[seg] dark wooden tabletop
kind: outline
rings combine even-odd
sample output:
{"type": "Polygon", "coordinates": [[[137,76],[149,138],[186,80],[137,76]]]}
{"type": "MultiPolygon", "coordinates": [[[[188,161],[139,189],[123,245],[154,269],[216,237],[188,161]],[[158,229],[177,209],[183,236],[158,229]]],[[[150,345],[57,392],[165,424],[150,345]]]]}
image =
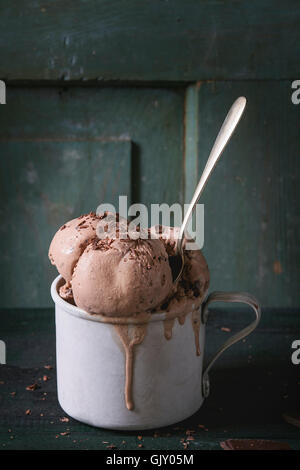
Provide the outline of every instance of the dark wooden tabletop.
{"type": "MultiPolygon", "coordinates": [[[[150,449],[179,450],[221,449],[220,442],[231,438],[268,439],[288,443],[292,449],[300,449],[300,429],[285,422],[282,415],[286,412],[297,413],[297,405],[299,412],[300,367],[291,363],[292,341],[300,338],[300,317],[294,310],[264,310],[260,326],[250,337],[226,352],[219,360],[210,375],[211,383],[211,394],[199,411],[189,419],[167,428],[137,432],[118,432],[90,427],[67,417],[58,404],[56,392],[54,309],[26,310],[1,310],[0,339],[5,341],[7,348],[7,365],[0,365],[0,449],[150,449]],[[38,389],[32,391],[25,388],[35,383],[39,385],[38,389]]],[[[250,314],[240,315],[240,310],[219,310],[213,310],[207,330],[206,358],[231,334],[245,325],[250,314]],[[229,327],[232,331],[223,331],[229,327]]]]}

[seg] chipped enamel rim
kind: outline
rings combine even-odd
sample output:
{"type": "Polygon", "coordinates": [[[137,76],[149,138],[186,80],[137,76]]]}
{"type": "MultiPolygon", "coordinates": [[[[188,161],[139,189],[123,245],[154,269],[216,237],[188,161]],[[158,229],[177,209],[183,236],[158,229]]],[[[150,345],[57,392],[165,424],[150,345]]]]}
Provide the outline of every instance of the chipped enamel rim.
{"type": "MultiPolygon", "coordinates": [[[[140,314],[135,317],[108,317],[98,314],[90,314],[76,306],[72,305],[60,297],[58,293],[58,288],[62,285],[64,281],[63,277],[59,274],[54,280],[51,285],[51,295],[53,300],[55,304],[60,306],[64,311],[72,315],[86,320],[104,323],[113,324],[142,324],[150,322],[159,321],[163,321],[171,318],[167,316],[166,312],[150,313],[140,314]]],[[[185,315],[189,315],[190,312],[185,315]]]]}

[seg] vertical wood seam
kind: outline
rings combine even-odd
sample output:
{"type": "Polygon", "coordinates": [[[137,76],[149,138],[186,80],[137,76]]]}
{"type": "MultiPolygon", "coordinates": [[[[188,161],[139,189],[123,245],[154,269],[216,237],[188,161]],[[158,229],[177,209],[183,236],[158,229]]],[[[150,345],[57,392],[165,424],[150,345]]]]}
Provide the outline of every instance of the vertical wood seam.
{"type": "Polygon", "coordinates": [[[199,123],[199,89],[202,82],[198,82],[187,87],[185,95],[184,124],[184,181],[183,185],[184,191],[184,203],[189,203],[196,187],[198,178],[198,152],[199,130],[198,121],[199,123]]]}

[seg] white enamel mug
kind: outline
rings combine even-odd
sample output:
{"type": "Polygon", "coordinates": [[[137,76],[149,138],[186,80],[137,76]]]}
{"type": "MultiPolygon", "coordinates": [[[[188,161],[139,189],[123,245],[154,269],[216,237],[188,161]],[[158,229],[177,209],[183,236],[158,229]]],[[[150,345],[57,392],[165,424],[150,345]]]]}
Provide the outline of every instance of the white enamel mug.
{"type": "Polygon", "coordinates": [[[209,383],[208,372],[215,361],[225,349],[246,336],[255,329],[260,319],[260,306],[254,297],[246,293],[231,293],[215,292],[209,295],[197,313],[201,319],[200,332],[200,355],[196,355],[195,344],[195,336],[191,321],[192,313],[187,315],[184,324],[175,321],[171,339],[167,341],[164,335],[164,327],[165,313],[156,313],[151,316],[144,341],[135,346],[134,353],[132,394],[134,403],[133,411],[126,408],[124,393],[125,381],[125,351],[113,324],[102,321],[100,316],[89,314],[63,300],[58,294],[58,289],[64,281],[59,275],[51,285],[51,294],[55,303],[56,321],[56,341],[58,397],[60,405],[67,414],[80,421],[98,427],[120,430],[138,430],[156,428],[173,424],[189,417],[198,410],[209,393],[209,383]],[[205,326],[208,316],[208,305],[214,301],[246,303],[253,308],[256,318],[250,325],[226,341],[203,370],[203,361],[205,342],[205,326]]]}

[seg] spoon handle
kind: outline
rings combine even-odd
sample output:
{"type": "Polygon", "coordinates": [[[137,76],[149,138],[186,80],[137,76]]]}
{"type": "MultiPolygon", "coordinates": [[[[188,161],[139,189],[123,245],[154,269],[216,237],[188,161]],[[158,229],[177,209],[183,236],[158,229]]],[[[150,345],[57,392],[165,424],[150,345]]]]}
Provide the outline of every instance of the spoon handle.
{"type": "Polygon", "coordinates": [[[185,215],[180,231],[176,249],[177,254],[181,253],[182,246],[184,238],[184,232],[187,225],[197,202],[198,201],[208,179],[221,155],[232,135],[242,115],[246,105],[246,97],[239,97],[232,105],[228,113],[218,134],[198,184],[188,209],[185,215]]]}

